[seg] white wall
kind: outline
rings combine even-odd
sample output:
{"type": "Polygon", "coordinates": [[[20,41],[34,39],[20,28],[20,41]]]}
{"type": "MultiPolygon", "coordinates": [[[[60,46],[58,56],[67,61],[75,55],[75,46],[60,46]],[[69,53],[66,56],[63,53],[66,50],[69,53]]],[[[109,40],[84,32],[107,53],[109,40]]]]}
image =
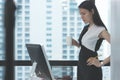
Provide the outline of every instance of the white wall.
{"type": "Polygon", "coordinates": [[[111,80],[120,80],[120,8],[119,10],[120,6],[120,0],[111,0],[111,34],[112,32],[111,37],[111,80]]]}

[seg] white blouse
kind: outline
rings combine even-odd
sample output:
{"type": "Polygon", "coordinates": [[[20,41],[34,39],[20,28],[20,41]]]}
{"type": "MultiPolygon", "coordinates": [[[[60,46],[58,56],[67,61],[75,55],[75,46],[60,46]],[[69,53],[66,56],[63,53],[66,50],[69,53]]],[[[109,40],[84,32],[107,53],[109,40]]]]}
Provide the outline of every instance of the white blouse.
{"type": "Polygon", "coordinates": [[[101,26],[97,26],[95,25],[91,27],[90,27],[87,32],[83,35],[82,40],[82,45],[89,49],[93,51],[95,51],[95,47],[98,39],[100,38],[98,37],[100,33],[104,30],[105,30],[105,28],[101,26]]]}

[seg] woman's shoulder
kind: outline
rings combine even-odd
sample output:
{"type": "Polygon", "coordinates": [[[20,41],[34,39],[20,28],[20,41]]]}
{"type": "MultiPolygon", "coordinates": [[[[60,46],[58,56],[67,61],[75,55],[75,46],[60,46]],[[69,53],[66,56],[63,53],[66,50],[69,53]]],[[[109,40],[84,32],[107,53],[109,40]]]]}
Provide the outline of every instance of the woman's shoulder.
{"type": "Polygon", "coordinates": [[[95,27],[96,29],[102,31],[100,30],[105,30],[105,28],[106,27],[102,26],[95,25],[95,27]]]}
{"type": "Polygon", "coordinates": [[[95,25],[94,30],[97,34],[100,34],[101,32],[106,30],[104,26],[99,26],[95,25]]]}
{"type": "Polygon", "coordinates": [[[95,27],[100,28],[106,28],[103,26],[95,25],[95,27]]]}

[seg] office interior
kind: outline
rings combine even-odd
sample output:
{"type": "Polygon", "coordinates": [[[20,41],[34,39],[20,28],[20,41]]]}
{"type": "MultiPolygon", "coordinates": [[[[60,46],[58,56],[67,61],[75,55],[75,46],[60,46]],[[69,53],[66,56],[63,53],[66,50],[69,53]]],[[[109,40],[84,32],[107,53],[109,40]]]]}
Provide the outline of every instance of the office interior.
{"type": "MultiPolygon", "coordinates": [[[[20,8],[15,5],[14,0],[3,0],[4,2],[4,7],[2,15],[3,19],[4,20],[0,22],[3,23],[2,27],[4,36],[2,40],[4,41],[4,45],[1,41],[2,44],[1,44],[4,51],[2,52],[5,54],[2,54],[2,59],[0,59],[0,66],[2,71],[1,76],[0,75],[1,80],[17,80],[15,72],[16,71],[16,67],[22,69],[19,67],[25,67],[27,70],[27,67],[32,66],[30,59],[26,60],[22,59],[20,60],[16,60],[15,57],[15,44],[17,43],[15,39],[15,29],[16,23],[15,25],[16,14],[16,10],[20,8]]],[[[119,59],[120,53],[119,55],[120,49],[119,50],[120,44],[120,38],[119,34],[120,26],[119,20],[120,22],[120,14],[119,16],[120,10],[119,11],[120,6],[119,3],[120,1],[118,0],[110,0],[110,8],[111,12],[109,14],[109,19],[108,23],[110,27],[111,41],[111,60],[110,64],[107,65],[105,65],[110,67],[110,76],[109,80],[119,80],[120,76],[119,77],[120,73],[119,69],[120,63],[119,64],[120,57],[119,59]]],[[[57,68],[62,67],[67,71],[74,71],[72,70],[73,68],[71,67],[77,67],[77,60],[61,60],[57,59],[55,60],[49,60],[51,66],[57,68]],[[69,67],[68,70],[66,70],[66,67],[69,67]],[[56,67],[57,66],[59,67],[56,67]]],[[[69,75],[68,76],[64,76],[64,75],[59,79],[65,78],[63,79],[70,80],[69,75]]],[[[16,75],[30,75],[28,74],[23,74],[19,73],[16,75]]],[[[97,0],[90,0],[93,1],[95,4],[97,0]]],[[[19,80],[23,80],[22,78],[18,78],[19,80]]],[[[48,2],[53,0],[45,0],[48,1],[48,2]]],[[[26,80],[28,80],[28,78],[23,79],[26,80]]],[[[69,72],[67,73],[74,74],[70,72],[69,72]]],[[[27,1],[31,1],[29,0],[24,0],[27,1]]],[[[23,0],[19,0],[17,1],[21,1],[23,0]]],[[[106,0],[102,0],[103,2],[106,0]]],[[[27,22],[26,25],[28,24],[27,22]]],[[[40,35],[42,36],[41,33],[40,35]]],[[[74,78],[73,80],[75,80],[74,78]]],[[[64,1],[66,0],[63,0],[64,1]]],[[[56,5],[57,7],[57,4],[56,5]]],[[[104,12],[105,14],[105,11],[104,12]]],[[[27,15],[27,12],[26,13],[27,15]]]]}

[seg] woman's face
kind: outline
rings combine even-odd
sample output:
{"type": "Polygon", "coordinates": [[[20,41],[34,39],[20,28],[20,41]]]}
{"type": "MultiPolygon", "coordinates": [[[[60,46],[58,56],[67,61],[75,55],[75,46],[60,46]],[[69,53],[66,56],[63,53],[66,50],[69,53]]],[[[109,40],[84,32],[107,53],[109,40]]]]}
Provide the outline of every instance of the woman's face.
{"type": "Polygon", "coordinates": [[[92,19],[93,12],[83,8],[80,8],[80,13],[81,17],[85,24],[86,23],[92,23],[93,21],[93,17],[92,19]]]}

